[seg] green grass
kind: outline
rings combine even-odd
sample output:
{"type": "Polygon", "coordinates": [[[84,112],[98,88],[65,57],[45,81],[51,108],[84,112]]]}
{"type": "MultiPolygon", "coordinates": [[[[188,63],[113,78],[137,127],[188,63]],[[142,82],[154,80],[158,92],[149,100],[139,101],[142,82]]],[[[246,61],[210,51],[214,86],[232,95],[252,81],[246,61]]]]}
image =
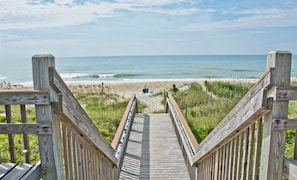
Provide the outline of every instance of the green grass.
{"type": "Polygon", "coordinates": [[[212,95],[203,90],[202,86],[198,84],[191,84],[188,90],[177,92],[174,96],[176,100],[184,114],[188,122],[190,127],[198,142],[201,142],[214,128],[233,107],[248,90],[250,87],[250,85],[243,85],[227,83],[219,82],[209,82],[205,81],[205,86],[212,95]]]}
{"type": "MultiPolygon", "coordinates": [[[[94,123],[108,143],[111,143],[124,112],[128,103],[129,99],[124,99],[115,94],[95,93],[83,93],[75,92],[73,93],[90,118],[94,123]]],[[[9,162],[10,160],[9,150],[8,143],[8,139],[7,135],[0,134],[0,155],[3,162],[9,162]]],[[[17,162],[24,163],[25,161],[23,142],[23,135],[14,135],[15,146],[17,159],[17,162]]],[[[39,152],[37,135],[29,135],[30,148],[31,154],[31,159],[34,164],[39,160],[39,152]]],[[[12,122],[14,123],[21,122],[20,111],[19,105],[12,105],[12,122]]],[[[28,105],[26,108],[27,114],[27,118],[29,123],[36,123],[35,110],[34,106],[28,105]]],[[[5,110],[5,106],[1,104],[0,109],[0,123],[6,123],[5,110]]],[[[138,107],[140,113],[146,106],[142,103],[138,101],[138,107]]]]}
{"type": "MultiPolygon", "coordinates": [[[[200,143],[218,124],[232,109],[238,102],[247,92],[250,88],[251,84],[234,83],[224,82],[209,82],[205,81],[204,85],[210,93],[206,93],[203,89],[201,85],[197,84],[191,84],[189,89],[184,91],[176,91],[176,93],[172,93],[175,98],[188,122],[189,125],[198,142],[200,143]]],[[[293,157],[294,148],[296,132],[295,130],[288,130],[286,134],[285,157],[292,159],[293,157]]],[[[297,101],[290,101],[289,106],[289,112],[288,114],[289,118],[297,118],[297,101]]]]}

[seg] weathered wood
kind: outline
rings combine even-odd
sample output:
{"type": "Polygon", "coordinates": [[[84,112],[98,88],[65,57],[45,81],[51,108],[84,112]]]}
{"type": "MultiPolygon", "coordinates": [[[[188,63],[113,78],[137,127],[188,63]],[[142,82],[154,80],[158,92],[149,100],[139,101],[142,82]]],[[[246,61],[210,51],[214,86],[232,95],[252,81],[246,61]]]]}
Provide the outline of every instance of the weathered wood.
{"type": "Polygon", "coordinates": [[[32,167],[31,168],[21,179],[22,180],[39,180],[41,176],[41,165],[40,161],[32,167]]]}
{"type": "Polygon", "coordinates": [[[248,150],[247,167],[247,178],[253,177],[252,176],[252,172],[253,174],[252,167],[253,163],[254,149],[254,142],[255,144],[254,140],[255,136],[254,138],[255,130],[255,123],[253,123],[249,128],[249,140],[248,138],[249,143],[248,150]]]}
{"type": "Polygon", "coordinates": [[[272,122],[272,130],[282,130],[280,131],[286,130],[293,129],[297,130],[297,119],[273,119],[272,122]]]}
{"type": "Polygon", "coordinates": [[[150,114],[148,115],[136,114],[129,139],[127,150],[124,160],[122,171],[119,179],[169,179],[190,179],[177,138],[169,114],[150,114]]]}
{"type": "Polygon", "coordinates": [[[297,100],[297,87],[291,86],[287,86],[289,87],[275,87],[275,94],[274,99],[275,101],[292,100],[297,100]]]}
{"type": "Polygon", "coordinates": [[[181,111],[175,100],[171,94],[168,94],[168,98],[170,102],[171,102],[174,107],[174,108],[178,115],[180,121],[186,134],[187,138],[191,144],[191,145],[195,151],[198,147],[198,143],[188,124],[181,111]]]}
{"type": "MultiPolygon", "coordinates": [[[[15,163],[16,161],[15,145],[14,140],[14,135],[12,134],[8,134],[9,151],[10,155],[10,162],[15,163]]],[[[6,118],[6,122],[8,123],[12,123],[12,121],[11,106],[9,105],[5,105],[6,118]]]]}
{"type": "Polygon", "coordinates": [[[116,150],[118,144],[119,144],[121,136],[122,136],[122,132],[126,123],[128,115],[129,115],[130,109],[134,100],[136,97],[136,95],[132,95],[126,108],[119,125],[117,129],[114,137],[112,141],[111,145],[114,150],[116,150]]]}
{"type": "Polygon", "coordinates": [[[243,131],[242,133],[237,136],[239,136],[238,151],[237,167],[236,172],[236,178],[234,179],[241,179],[242,176],[241,175],[242,164],[243,150],[243,131]]]}
{"type": "MultiPolygon", "coordinates": [[[[30,158],[31,152],[29,142],[28,136],[27,134],[23,134],[23,140],[24,148],[27,152],[25,153],[25,157],[26,163],[30,163],[31,161],[31,156],[30,158]]],[[[20,105],[21,119],[23,124],[26,124],[27,123],[27,119],[26,106],[24,105],[20,105]]]]}
{"type": "Polygon", "coordinates": [[[49,68],[49,75],[51,87],[56,90],[58,94],[59,93],[63,94],[63,99],[62,97],[63,102],[63,106],[62,111],[63,109],[63,114],[67,117],[67,121],[71,122],[72,125],[78,129],[81,134],[96,146],[100,151],[104,153],[109,160],[114,163],[118,162],[114,155],[114,151],[112,147],[106,142],[102,135],[94,124],[90,119],[79,103],[78,103],[69,89],[54,68],[49,68]]]}
{"type": "Polygon", "coordinates": [[[297,178],[297,162],[296,158],[295,160],[289,160],[285,158],[284,161],[284,165],[283,172],[286,177],[290,180],[296,180],[297,178]]]}
{"type": "Polygon", "coordinates": [[[234,148],[233,157],[233,161],[232,166],[233,164],[232,169],[232,175],[231,177],[235,180],[236,178],[237,163],[238,155],[238,142],[239,136],[235,136],[233,142],[234,140],[234,148]]]}
{"type": "Polygon", "coordinates": [[[39,90],[23,91],[16,91],[18,90],[10,91],[2,91],[1,89],[0,94],[0,104],[8,104],[12,105],[21,104],[35,104],[44,105],[49,104],[49,95],[48,91],[39,90]]]}
{"type": "Polygon", "coordinates": [[[258,180],[259,178],[259,174],[260,158],[261,149],[262,137],[262,131],[261,133],[262,127],[262,118],[261,118],[257,121],[256,126],[256,132],[255,147],[254,158],[253,171],[253,175],[252,179],[254,180],[258,180]]]}
{"type": "MultiPolygon", "coordinates": [[[[27,163],[23,164],[5,163],[4,164],[0,164],[0,179],[3,180],[11,180],[24,179],[23,177],[33,173],[31,170],[33,166],[34,165],[26,164],[27,163]]],[[[35,179],[37,179],[36,177],[35,179]]]]}
{"type": "MultiPolygon", "coordinates": [[[[284,153],[285,137],[285,131],[273,131],[271,126],[273,119],[280,118],[286,119],[288,115],[288,101],[276,101],[278,102],[273,102],[272,111],[264,116],[263,136],[262,149],[262,153],[259,179],[268,180],[276,180],[281,179],[282,174],[284,153]]],[[[273,82],[274,87],[289,86],[290,84],[291,60],[291,53],[279,51],[270,52],[267,57],[267,69],[275,68],[275,76],[273,82]]]]}
{"type": "Polygon", "coordinates": [[[248,156],[249,140],[248,142],[249,138],[249,128],[247,128],[244,132],[243,148],[243,155],[242,164],[241,168],[242,166],[241,172],[242,170],[241,176],[242,174],[242,179],[246,179],[247,173],[246,175],[247,171],[247,167],[248,161],[247,163],[248,157],[248,156]]]}
{"type": "MultiPolygon", "coordinates": [[[[42,177],[43,179],[47,180],[58,179],[56,180],[64,179],[63,167],[62,158],[62,154],[60,132],[60,125],[59,121],[52,118],[52,109],[50,105],[35,105],[37,122],[40,123],[52,123],[52,135],[39,135],[38,138],[40,152],[41,164],[42,167],[45,172],[42,177]]],[[[50,97],[50,101],[56,101],[57,97],[56,93],[51,89],[49,79],[49,67],[55,67],[55,61],[54,56],[50,55],[36,55],[32,57],[33,81],[33,85],[35,90],[42,90],[49,91],[50,97]]]]}
{"type": "Polygon", "coordinates": [[[17,134],[44,134],[42,135],[48,134],[52,134],[52,131],[51,124],[31,124],[13,123],[0,123],[0,134],[10,134],[8,135],[17,134]]]}

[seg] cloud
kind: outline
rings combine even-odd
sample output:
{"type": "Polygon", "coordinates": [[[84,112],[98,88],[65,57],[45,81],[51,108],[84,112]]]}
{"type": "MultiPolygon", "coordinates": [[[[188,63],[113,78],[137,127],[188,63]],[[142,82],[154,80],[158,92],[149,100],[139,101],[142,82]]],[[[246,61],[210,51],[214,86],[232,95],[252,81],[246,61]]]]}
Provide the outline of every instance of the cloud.
{"type": "Polygon", "coordinates": [[[101,18],[114,17],[124,15],[128,12],[142,12],[155,13],[169,15],[187,15],[203,11],[196,8],[184,8],[176,7],[166,8],[161,8],[161,6],[180,3],[184,2],[184,0],[142,0],[138,1],[134,0],[131,1],[127,0],[120,0],[115,2],[105,1],[87,1],[79,3],[72,0],[56,0],[53,2],[47,2],[39,0],[19,0],[12,3],[5,2],[4,0],[0,1],[0,30],[23,29],[36,28],[55,27],[74,26],[94,22],[101,18]]]}
{"type": "Polygon", "coordinates": [[[297,8],[284,9],[273,8],[269,9],[253,9],[243,10],[231,9],[222,11],[222,15],[236,15],[234,16],[230,16],[226,17],[226,19],[218,21],[212,21],[204,23],[193,23],[188,25],[183,28],[184,31],[214,31],[223,30],[246,29],[268,28],[273,27],[293,27],[297,26],[297,20],[296,22],[297,14],[297,8]]]}

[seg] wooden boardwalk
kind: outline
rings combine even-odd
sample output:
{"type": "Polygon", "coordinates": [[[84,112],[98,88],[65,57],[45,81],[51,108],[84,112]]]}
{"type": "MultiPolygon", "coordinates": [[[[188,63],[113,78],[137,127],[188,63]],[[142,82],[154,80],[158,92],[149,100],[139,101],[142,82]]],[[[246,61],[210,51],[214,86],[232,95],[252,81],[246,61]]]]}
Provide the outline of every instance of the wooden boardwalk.
{"type": "Polygon", "coordinates": [[[129,139],[126,153],[124,159],[123,165],[120,176],[120,179],[184,179],[190,179],[177,139],[169,114],[136,114],[129,139]]]}

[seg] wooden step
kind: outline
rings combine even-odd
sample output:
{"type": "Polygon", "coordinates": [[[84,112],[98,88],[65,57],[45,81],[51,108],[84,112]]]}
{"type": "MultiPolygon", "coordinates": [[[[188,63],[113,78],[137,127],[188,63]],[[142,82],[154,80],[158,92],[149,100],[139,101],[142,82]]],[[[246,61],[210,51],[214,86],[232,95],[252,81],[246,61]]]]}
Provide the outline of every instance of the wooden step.
{"type": "Polygon", "coordinates": [[[0,179],[3,180],[9,180],[20,179],[24,180],[29,179],[31,180],[40,179],[40,163],[39,163],[35,165],[25,163],[21,164],[11,163],[1,163],[0,166],[0,179]]]}

